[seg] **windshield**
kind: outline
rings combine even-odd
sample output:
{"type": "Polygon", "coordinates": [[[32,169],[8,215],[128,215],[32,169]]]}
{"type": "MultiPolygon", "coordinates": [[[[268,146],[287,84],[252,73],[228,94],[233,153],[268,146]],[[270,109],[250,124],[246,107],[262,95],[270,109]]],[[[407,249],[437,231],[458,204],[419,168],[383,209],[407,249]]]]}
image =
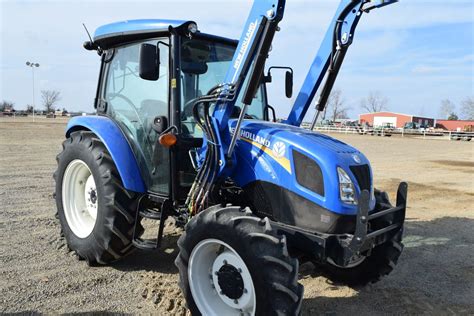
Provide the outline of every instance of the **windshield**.
{"type": "MultiPolygon", "coordinates": [[[[192,115],[192,100],[200,96],[207,94],[209,90],[218,84],[224,83],[225,76],[232,60],[236,47],[232,45],[198,39],[183,39],[181,50],[181,83],[182,87],[181,92],[182,127],[184,133],[194,137],[202,137],[202,132],[196,124],[192,115]]],[[[264,120],[264,110],[265,102],[263,85],[262,85],[247,111],[247,118],[264,120]]],[[[241,109],[242,105],[241,97],[243,93],[241,93],[237,99],[235,106],[241,109]]],[[[233,114],[233,117],[238,117],[240,111],[236,109],[233,114]]]]}

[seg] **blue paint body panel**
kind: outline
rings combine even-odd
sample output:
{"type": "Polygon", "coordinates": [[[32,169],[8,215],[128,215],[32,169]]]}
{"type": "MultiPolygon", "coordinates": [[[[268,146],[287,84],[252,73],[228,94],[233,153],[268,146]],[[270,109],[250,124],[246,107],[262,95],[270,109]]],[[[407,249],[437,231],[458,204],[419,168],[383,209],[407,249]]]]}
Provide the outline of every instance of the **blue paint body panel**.
{"type": "Polygon", "coordinates": [[[140,170],[135,157],[125,137],[119,127],[109,118],[102,116],[77,116],[68,121],[66,132],[67,138],[71,132],[77,130],[89,130],[99,137],[106,147],[110,154],[117,168],[124,186],[128,190],[141,193],[146,192],[146,188],[140,172],[140,170]]]}
{"type": "MultiPolygon", "coordinates": [[[[357,182],[349,167],[355,165],[362,165],[366,164],[370,167],[368,159],[356,149],[340,141],[328,136],[290,125],[252,120],[245,120],[242,124],[241,137],[236,146],[237,163],[232,175],[239,186],[243,187],[255,181],[263,181],[275,184],[293,192],[337,214],[350,215],[357,215],[357,206],[346,204],[339,199],[339,187],[337,167],[344,169],[351,178],[359,197],[360,191],[357,182]],[[293,150],[298,151],[314,160],[320,167],[323,175],[325,192],[325,196],[323,197],[297,183],[293,161],[293,150]],[[355,162],[353,155],[359,156],[360,162],[355,162]]],[[[236,122],[232,119],[229,123],[229,127],[232,132],[236,122]]],[[[375,200],[372,195],[370,206],[372,210],[375,205],[375,200]]]]}
{"type": "Polygon", "coordinates": [[[137,20],[130,20],[118,22],[113,23],[101,26],[97,28],[94,34],[94,41],[109,37],[127,34],[139,33],[141,34],[149,32],[159,32],[161,31],[166,32],[170,26],[173,27],[178,27],[185,23],[190,21],[178,20],[150,19],[139,19],[137,20]]]}

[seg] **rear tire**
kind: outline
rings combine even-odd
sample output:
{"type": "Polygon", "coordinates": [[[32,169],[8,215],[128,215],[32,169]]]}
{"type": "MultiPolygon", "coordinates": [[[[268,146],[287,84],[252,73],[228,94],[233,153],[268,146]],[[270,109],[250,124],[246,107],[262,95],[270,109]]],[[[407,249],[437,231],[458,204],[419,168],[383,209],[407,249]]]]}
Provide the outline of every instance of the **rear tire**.
{"type": "MultiPolygon", "coordinates": [[[[331,263],[315,264],[321,270],[322,274],[332,281],[350,286],[362,286],[380,281],[382,277],[390,274],[396,265],[404,247],[402,243],[403,228],[401,228],[392,238],[385,243],[373,248],[370,256],[366,258],[357,265],[345,268],[337,266],[331,263]]],[[[376,204],[377,211],[381,211],[392,207],[386,192],[375,190],[376,204]]]]}
{"type": "Polygon", "coordinates": [[[186,230],[178,242],[180,252],[175,262],[180,274],[180,286],[192,315],[239,315],[243,314],[248,315],[298,315],[300,311],[303,294],[303,286],[297,283],[298,275],[298,261],[290,257],[287,250],[286,240],[285,236],[278,236],[271,227],[268,218],[261,219],[251,215],[250,209],[243,211],[238,207],[228,207],[214,206],[202,212],[191,220],[186,226],[186,230]],[[216,272],[229,271],[233,270],[232,266],[228,267],[218,259],[228,251],[233,254],[236,259],[228,261],[242,262],[245,267],[239,268],[241,279],[237,274],[237,280],[243,280],[240,287],[233,285],[239,283],[230,279],[222,279],[216,283],[216,272]],[[203,261],[196,257],[202,246],[214,242],[219,250],[205,254],[204,258],[212,258],[204,261],[211,263],[197,268],[193,266],[203,261]],[[255,306],[250,303],[240,310],[241,301],[246,299],[246,295],[254,296],[255,306]]]}
{"type": "MultiPolygon", "coordinates": [[[[61,233],[65,238],[69,249],[76,252],[80,259],[85,259],[89,265],[110,263],[127,255],[133,250],[132,240],[137,202],[137,195],[124,189],[116,167],[109,153],[104,145],[96,135],[88,131],[78,131],[72,133],[63,143],[63,150],[57,157],[58,167],[53,177],[56,182],[56,194],[57,214],[62,228],[61,233]],[[95,191],[95,216],[88,216],[87,211],[93,215],[90,211],[89,205],[85,208],[91,197],[88,192],[95,191]],[[92,182],[92,189],[86,190],[85,195],[81,186],[89,186],[92,182]],[[89,177],[83,176],[89,171],[89,177]],[[80,171],[74,171],[77,167],[80,171]]],[[[140,234],[143,230],[140,224],[137,228],[140,234]]]]}

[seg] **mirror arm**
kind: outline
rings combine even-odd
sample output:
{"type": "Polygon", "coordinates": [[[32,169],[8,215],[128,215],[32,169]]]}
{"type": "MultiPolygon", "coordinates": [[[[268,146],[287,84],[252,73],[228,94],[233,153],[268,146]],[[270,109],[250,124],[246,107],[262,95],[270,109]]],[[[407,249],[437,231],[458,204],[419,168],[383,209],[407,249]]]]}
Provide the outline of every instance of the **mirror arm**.
{"type": "Polygon", "coordinates": [[[162,41],[158,41],[157,43],[157,47],[161,44],[168,47],[169,49],[170,45],[170,44],[167,43],[162,41]]]}
{"type": "Polygon", "coordinates": [[[294,72],[292,68],[287,66],[272,66],[268,69],[267,74],[267,76],[271,76],[271,70],[274,69],[280,69],[287,70],[291,72],[293,74],[294,72]]]}
{"type": "Polygon", "coordinates": [[[290,73],[291,75],[291,92],[288,92],[288,83],[285,76],[285,93],[287,97],[287,98],[291,98],[292,94],[293,86],[293,76],[294,72],[292,68],[287,66],[271,66],[268,70],[266,76],[263,76],[263,82],[266,83],[271,83],[272,81],[271,69],[276,69],[287,70],[287,72],[286,74],[290,73]]]}
{"type": "Polygon", "coordinates": [[[267,118],[268,116],[268,110],[271,110],[273,118],[273,122],[276,122],[276,113],[274,107],[271,107],[273,106],[267,104],[265,107],[265,109],[267,113],[267,118]]]}

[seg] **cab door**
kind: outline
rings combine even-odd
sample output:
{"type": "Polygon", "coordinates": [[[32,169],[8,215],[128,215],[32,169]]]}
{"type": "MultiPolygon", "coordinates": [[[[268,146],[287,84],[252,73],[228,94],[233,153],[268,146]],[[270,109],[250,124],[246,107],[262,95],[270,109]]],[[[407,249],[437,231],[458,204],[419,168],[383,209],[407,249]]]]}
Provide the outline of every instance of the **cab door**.
{"type": "MultiPolygon", "coordinates": [[[[169,121],[169,72],[168,68],[169,48],[165,45],[161,45],[160,64],[160,75],[157,81],[143,80],[139,75],[139,60],[140,48],[142,41],[113,48],[113,52],[106,52],[109,57],[107,61],[101,98],[105,103],[105,113],[118,124],[128,139],[141,170],[142,176],[147,186],[148,191],[168,196],[170,192],[170,154],[168,149],[157,144],[158,135],[152,127],[155,117],[163,117],[169,121]]],[[[169,38],[157,38],[145,42],[156,45],[158,41],[167,43],[169,38]]]]}

